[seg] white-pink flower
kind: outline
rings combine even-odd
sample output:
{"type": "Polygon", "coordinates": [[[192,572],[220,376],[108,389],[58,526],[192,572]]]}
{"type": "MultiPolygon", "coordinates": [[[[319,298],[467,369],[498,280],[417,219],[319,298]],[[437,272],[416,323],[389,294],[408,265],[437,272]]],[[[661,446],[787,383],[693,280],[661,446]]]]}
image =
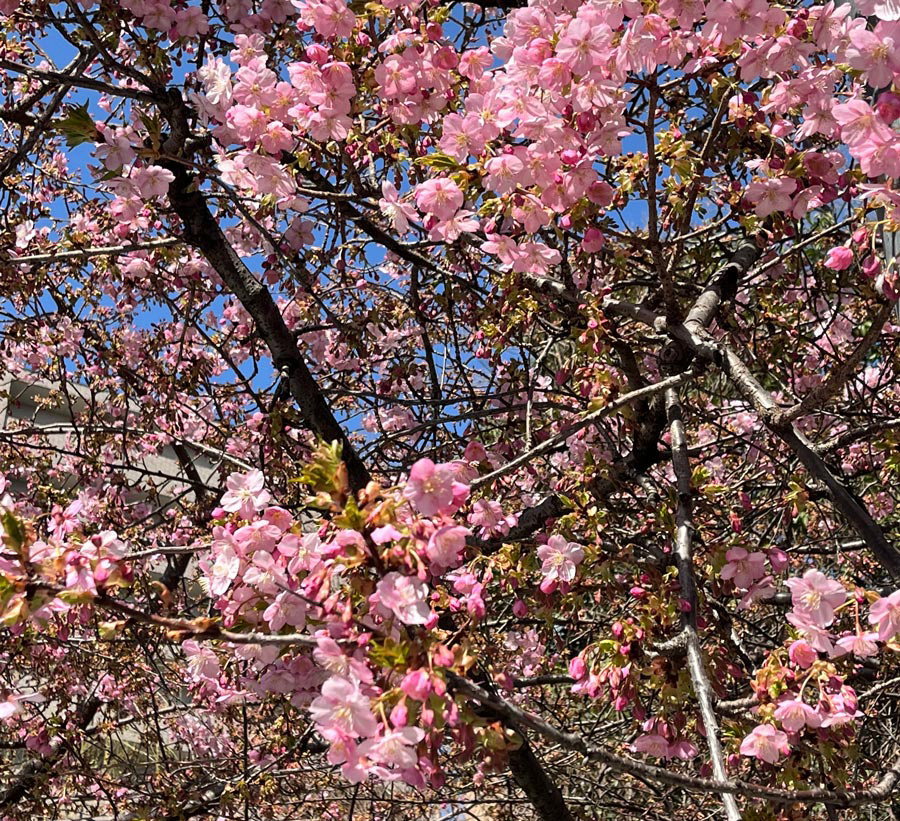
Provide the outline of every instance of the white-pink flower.
{"type": "Polygon", "coordinates": [[[454,181],[446,178],[435,178],[426,181],[417,186],[414,197],[418,208],[425,213],[432,214],[439,220],[448,220],[462,206],[464,199],[464,194],[454,181]]]}
{"type": "Polygon", "coordinates": [[[536,552],[542,563],[541,571],[548,580],[556,580],[570,582],[575,578],[577,565],[584,559],[584,550],[578,543],[568,542],[562,535],[555,535],[550,537],[547,544],[539,547],[536,552]]]}
{"type": "Polygon", "coordinates": [[[781,724],[784,729],[790,732],[796,732],[806,727],[816,728],[821,725],[822,718],[814,708],[797,698],[790,698],[781,702],[776,709],[774,716],[781,724]]]}
{"type": "Polygon", "coordinates": [[[831,654],[834,648],[832,642],[833,635],[826,629],[810,622],[806,614],[801,612],[789,611],[785,617],[788,622],[795,627],[806,640],[810,647],[817,651],[831,654]]]}
{"type": "Polygon", "coordinates": [[[425,458],[416,462],[411,468],[409,478],[403,494],[417,509],[424,516],[433,516],[442,512],[449,512],[454,502],[454,485],[456,481],[456,473],[453,467],[447,464],[436,465],[432,460],[425,458]]]}
{"type": "Polygon", "coordinates": [[[759,725],[741,742],[740,751],[742,755],[753,757],[772,764],[776,763],[782,755],[788,755],[790,751],[787,734],[770,725],[759,725]]]}
{"type": "Polygon", "coordinates": [[[859,658],[866,658],[875,656],[878,652],[877,640],[879,635],[875,632],[858,632],[839,638],[836,644],[842,650],[847,653],[851,653],[859,658]]]}
{"type": "Polygon", "coordinates": [[[878,625],[878,638],[882,641],[889,641],[900,632],[900,589],[888,596],[879,599],[871,605],[869,615],[869,623],[878,625]]]}
{"type": "MultiPolygon", "coordinates": [[[[387,733],[383,737],[369,739],[361,744],[358,749],[359,755],[372,761],[402,770],[411,769],[416,766],[418,759],[416,746],[424,737],[424,731],[417,727],[404,727],[387,733]]],[[[391,775],[379,771],[378,775],[385,776],[390,780],[391,775]]]]}
{"type": "Polygon", "coordinates": [[[378,584],[376,590],[379,602],[405,624],[425,624],[431,616],[431,610],[427,601],[428,589],[426,584],[416,577],[408,576],[392,571],[385,576],[378,584]]]}
{"type": "Polygon", "coordinates": [[[226,480],[227,491],[222,498],[220,504],[223,509],[228,512],[239,512],[242,517],[246,519],[252,518],[256,512],[266,506],[271,501],[271,495],[264,488],[265,480],[261,471],[254,469],[243,474],[239,473],[232,473],[226,480]]]}
{"type": "Polygon", "coordinates": [[[747,200],[755,205],[755,212],[758,217],[763,218],[773,213],[788,211],[792,203],[792,195],[797,187],[797,180],[787,177],[767,178],[754,180],[749,186],[746,193],[747,200]]]}
{"type": "Polygon", "coordinates": [[[736,587],[743,589],[749,589],[753,583],[765,575],[765,555],[761,552],[749,552],[740,546],[726,552],[726,563],[721,572],[722,579],[732,579],[736,587]]]}
{"type": "Polygon", "coordinates": [[[459,557],[465,547],[466,539],[470,532],[467,528],[456,525],[447,525],[436,530],[430,537],[426,547],[426,554],[430,562],[438,568],[445,569],[455,568],[459,562],[459,557]]]}
{"type": "Polygon", "coordinates": [[[359,685],[344,678],[333,676],[323,683],[320,696],[315,699],[310,706],[310,715],[318,726],[319,731],[327,738],[333,738],[337,733],[359,737],[370,737],[376,735],[379,725],[370,708],[370,700],[359,690],[359,685]]]}
{"type": "Polygon", "coordinates": [[[400,199],[398,190],[392,182],[385,180],[382,184],[382,197],[379,201],[379,209],[391,222],[395,231],[404,234],[408,231],[410,222],[416,219],[417,215],[415,208],[410,203],[403,203],[400,199]]]}
{"type": "Polygon", "coordinates": [[[791,590],[793,607],[796,612],[818,627],[826,627],[832,623],[835,609],[846,601],[846,591],[840,583],[827,577],[818,570],[810,569],[800,578],[787,579],[786,585],[791,590]]]}
{"type": "Polygon", "coordinates": [[[207,572],[207,577],[209,581],[209,591],[211,595],[218,596],[223,595],[237,576],[240,568],[241,559],[232,546],[226,542],[213,544],[222,544],[215,553],[215,557],[207,572]]]}
{"type": "Polygon", "coordinates": [[[160,198],[168,192],[169,184],[174,181],[174,174],[160,166],[150,165],[144,167],[133,173],[131,178],[144,200],[150,200],[160,198]]]}

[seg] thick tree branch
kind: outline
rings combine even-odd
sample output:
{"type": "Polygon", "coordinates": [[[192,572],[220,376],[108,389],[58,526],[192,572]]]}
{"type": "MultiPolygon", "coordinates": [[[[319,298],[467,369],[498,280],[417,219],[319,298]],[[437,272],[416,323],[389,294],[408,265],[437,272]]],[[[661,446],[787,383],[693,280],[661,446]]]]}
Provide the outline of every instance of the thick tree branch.
{"type": "MultiPolygon", "coordinates": [[[[714,697],[705,667],[697,625],[698,597],[692,557],[692,537],[693,531],[691,473],[683,422],[682,409],[675,388],[666,390],[666,403],[671,435],[672,463],[676,479],[677,500],[675,546],[675,560],[678,571],[681,597],[686,601],[688,609],[683,616],[683,634],[685,639],[689,672],[702,717],[715,780],[722,782],[728,780],[720,741],[718,723],[713,707],[714,697]]],[[[727,818],[731,821],[740,821],[742,816],[733,795],[724,792],[722,797],[727,818]]]]}
{"type": "Polygon", "coordinates": [[[776,425],[788,424],[801,416],[821,410],[823,406],[840,391],[851,377],[860,363],[881,335],[885,324],[889,319],[895,308],[895,302],[885,302],[873,318],[870,329],[859,342],[852,352],[833,367],[827,377],[817,386],[811,390],[793,407],[777,412],[773,418],[776,425]]]}
{"type": "Polygon", "coordinates": [[[588,426],[632,403],[642,400],[682,384],[690,378],[690,374],[682,373],[627,393],[610,402],[606,405],[591,412],[569,425],[561,432],[550,437],[534,447],[488,474],[477,479],[470,485],[476,489],[506,475],[515,469],[555,450],[574,434],[588,426]]]}
{"type": "MultiPolygon", "coordinates": [[[[306,423],[315,434],[324,440],[341,442],[351,487],[358,491],[365,487],[371,477],[333,413],[326,399],[312,375],[270,292],[247,267],[231,246],[211,212],[203,196],[195,187],[196,180],[182,163],[160,159],[161,164],[174,174],[175,178],[169,188],[169,198],[174,210],[182,220],[185,240],[199,250],[254,320],[257,331],[268,347],[275,365],[286,376],[291,393],[306,423]]],[[[169,101],[162,106],[173,131],[165,147],[167,155],[178,157],[184,152],[189,133],[185,106],[178,91],[171,88],[169,101]]]]}
{"type": "Polygon", "coordinates": [[[815,450],[809,440],[791,424],[780,424],[777,420],[778,407],[772,396],[756,379],[747,366],[730,346],[717,342],[711,337],[698,337],[682,325],[669,329],[672,334],[700,354],[707,355],[709,350],[718,351],[718,356],[713,355],[740,393],[756,410],[769,429],[790,447],[813,477],[824,484],[828,496],[839,513],[849,522],[877,560],[895,581],[900,582],[900,551],[887,540],[881,528],[870,515],[861,500],[844,485],[815,450]]]}
{"type": "Polygon", "coordinates": [[[601,747],[590,746],[580,735],[563,731],[540,718],[502,699],[494,697],[482,688],[462,677],[451,673],[447,676],[453,689],[519,725],[527,727],[563,747],[580,753],[589,760],[601,762],[612,769],[635,777],[700,793],[741,795],[777,803],[822,803],[841,808],[851,808],[884,801],[890,798],[900,777],[900,757],[896,760],[877,784],[867,789],[849,790],[810,789],[794,791],[769,787],[735,779],[720,780],[689,776],[670,769],[647,764],[629,757],[619,755],[601,747]]]}

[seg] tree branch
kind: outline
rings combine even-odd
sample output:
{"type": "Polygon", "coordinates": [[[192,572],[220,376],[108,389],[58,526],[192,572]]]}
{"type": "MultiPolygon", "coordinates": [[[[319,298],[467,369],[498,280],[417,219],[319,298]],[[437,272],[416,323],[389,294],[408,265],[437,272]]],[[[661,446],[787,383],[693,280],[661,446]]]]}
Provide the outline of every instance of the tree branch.
{"type": "MultiPolygon", "coordinates": [[[[709,679],[706,672],[697,626],[698,597],[692,557],[692,506],[691,473],[683,422],[682,409],[675,388],[668,388],[666,393],[667,414],[670,425],[673,469],[676,479],[677,498],[675,548],[675,560],[678,571],[682,598],[686,601],[689,608],[683,615],[683,633],[685,638],[689,672],[702,717],[714,775],[717,781],[726,782],[727,776],[722,749],[720,744],[718,723],[713,707],[713,696],[709,679]]],[[[727,818],[731,821],[741,821],[741,814],[733,795],[724,792],[722,797],[727,818]]]]}
{"type": "MultiPolygon", "coordinates": [[[[312,375],[277,305],[268,290],[247,267],[231,246],[195,184],[196,180],[181,162],[160,159],[160,164],[174,174],[175,178],[169,188],[169,198],[173,208],[183,222],[185,240],[199,250],[254,320],[257,331],[269,349],[275,366],[285,374],[292,395],[306,423],[315,434],[328,442],[337,441],[342,444],[342,454],[347,467],[350,484],[355,491],[361,490],[371,479],[370,474],[337,421],[327,401],[312,375]]],[[[170,123],[172,134],[166,142],[165,153],[180,158],[188,141],[189,130],[185,105],[177,89],[169,89],[169,101],[161,106],[170,123]]]]}
{"type": "Polygon", "coordinates": [[[900,757],[896,760],[877,784],[867,789],[847,790],[810,789],[793,791],[785,789],[766,787],[755,783],[732,779],[723,780],[694,777],[665,768],[647,764],[627,756],[622,756],[601,747],[589,746],[581,736],[563,731],[540,718],[500,698],[493,697],[481,687],[454,673],[448,673],[448,680],[453,689],[506,718],[531,729],[563,747],[580,753],[589,760],[598,761],[615,770],[640,778],[696,792],[722,795],[727,794],[741,795],[778,803],[824,803],[835,807],[850,808],[884,801],[890,798],[900,777],[900,757]]]}
{"type": "Polygon", "coordinates": [[[818,410],[841,390],[871,348],[881,335],[885,324],[893,313],[896,302],[885,302],[873,318],[870,329],[859,342],[853,351],[836,365],[819,385],[811,390],[796,404],[788,409],[780,411],[774,415],[773,422],[777,425],[787,424],[802,416],[818,410]]]}

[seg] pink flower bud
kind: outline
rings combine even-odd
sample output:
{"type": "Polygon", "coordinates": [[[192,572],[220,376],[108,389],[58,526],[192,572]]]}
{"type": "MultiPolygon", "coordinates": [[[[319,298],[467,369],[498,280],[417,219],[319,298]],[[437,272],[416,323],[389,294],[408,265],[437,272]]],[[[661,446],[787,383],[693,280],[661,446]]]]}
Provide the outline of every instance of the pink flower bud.
{"type": "Polygon", "coordinates": [[[582,657],[576,656],[569,661],[568,668],[569,675],[576,680],[580,680],[584,678],[587,672],[586,665],[582,657]]]}
{"type": "Polygon", "coordinates": [[[404,700],[397,703],[390,713],[390,720],[394,727],[402,727],[407,725],[408,721],[408,709],[404,700]]]}
{"type": "Polygon", "coordinates": [[[868,278],[873,279],[878,276],[881,271],[881,262],[875,255],[869,255],[861,262],[861,268],[864,276],[868,278]]]}
{"type": "Polygon", "coordinates": [[[323,45],[314,43],[308,46],[305,51],[307,58],[312,62],[322,65],[329,60],[329,50],[323,45]]]}
{"type": "Polygon", "coordinates": [[[513,605],[512,611],[515,616],[519,618],[523,618],[527,615],[528,611],[527,606],[524,601],[520,599],[516,599],[513,605]]]}
{"type": "Polygon", "coordinates": [[[854,255],[852,250],[843,246],[839,246],[829,250],[823,263],[826,268],[837,271],[844,270],[850,267],[854,260],[854,255]]]}
{"type": "Polygon", "coordinates": [[[875,109],[879,117],[886,123],[890,125],[900,118],[900,95],[893,92],[884,92],[879,96],[875,105],[875,109]]]}
{"type": "Polygon", "coordinates": [[[596,118],[594,114],[590,112],[580,112],[576,117],[576,125],[579,131],[583,133],[586,133],[592,129],[596,124],[596,118]]]}
{"type": "Polygon", "coordinates": [[[444,645],[438,645],[432,652],[432,661],[435,666],[442,667],[449,667],[453,665],[454,661],[454,656],[452,651],[444,645]]]}
{"type": "Polygon", "coordinates": [[[401,682],[400,689],[408,696],[418,701],[425,701],[428,697],[432,690],[430,678],[426,670],[419,669],[408,673],[401,682]]]}
{"type": "Polygon", "coordinates": [[[780,572],[786,568],[789,562],[789,558],[785,551],[784,551],[779,548],[773,548],[768,551],[768,559],[774,572],[780,572]]]}
{"type": "Polygon", "coordinates": [[[595,227],[591,227],[585,231],[581,246],[582,250],[586,253],[596,253],[605,245],[605,239],[601,231],[595,227]]]}
{"type": "Polygon", "coordinates": [[[789,656],[792,662],[802,669],[808,668],[818,657],[817,652],[804,640],[799,640],[792,643],[789,649],[789,656]]]}

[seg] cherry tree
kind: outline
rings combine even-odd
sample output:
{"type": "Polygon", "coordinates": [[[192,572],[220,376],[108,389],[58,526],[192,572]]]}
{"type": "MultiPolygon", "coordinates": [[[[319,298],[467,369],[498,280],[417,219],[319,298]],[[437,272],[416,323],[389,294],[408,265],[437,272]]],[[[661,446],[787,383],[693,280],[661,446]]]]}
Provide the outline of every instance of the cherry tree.
{"type": "Polygon", "coordinates": [[[900,16],[893,4],[744,0],[502,0],[484,4],[415,0],[1,0],[0,357],[7,409],[0,435],[0,755],[0,818],[184,819],[495,818],[885,818],[900,774],[900,600],[898,274],[884,238],[900,228],[900,16]],[[29,414],[12,385],[41,386],[29,414]]]}

